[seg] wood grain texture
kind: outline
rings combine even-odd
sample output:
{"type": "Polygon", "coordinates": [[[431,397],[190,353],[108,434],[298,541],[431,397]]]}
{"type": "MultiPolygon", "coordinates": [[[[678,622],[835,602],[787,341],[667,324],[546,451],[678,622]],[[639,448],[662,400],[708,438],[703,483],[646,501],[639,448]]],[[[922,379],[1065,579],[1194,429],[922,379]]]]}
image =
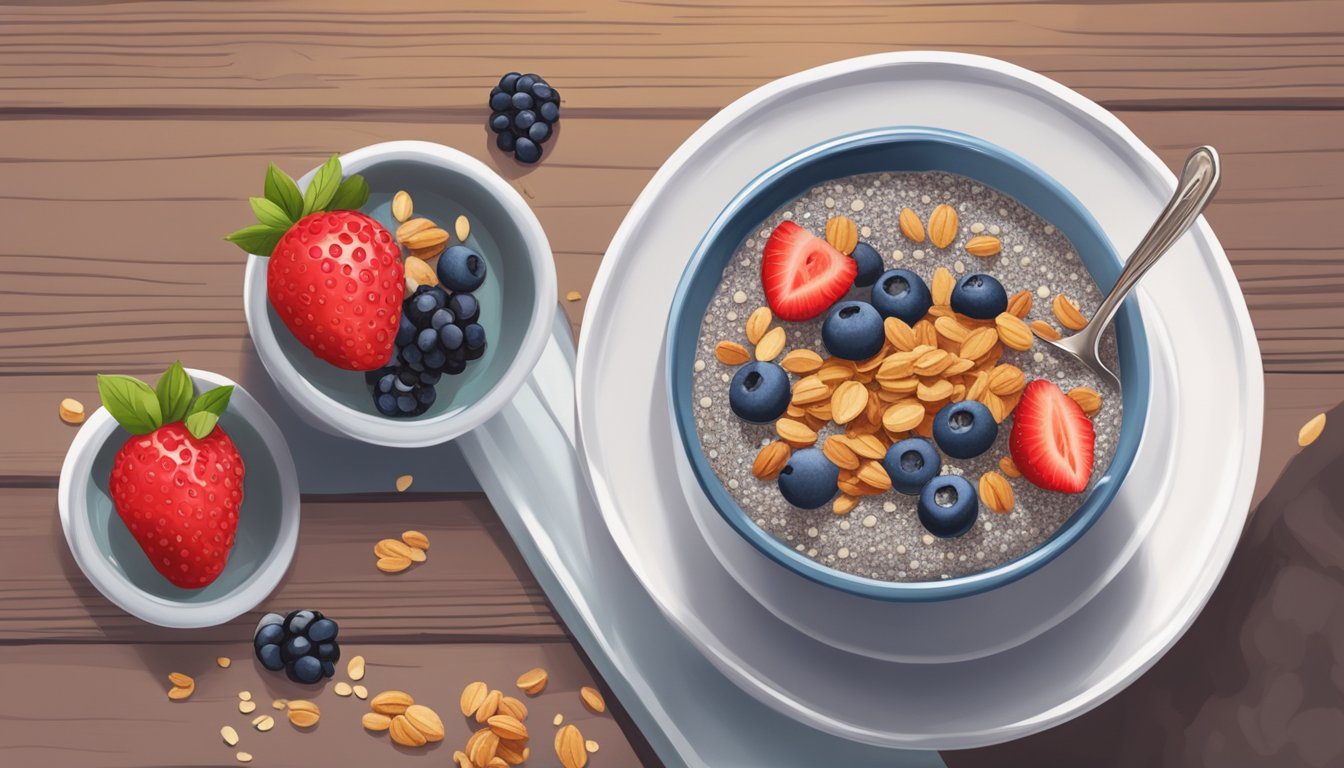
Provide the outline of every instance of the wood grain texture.
{"type": "MultiPolygon", "coordinates": [[[[0,122],[0,141],[11,147],[38,147],[37,151],[0,157],[0,174],[12,183],[1,193],[0,226],[8,235],[0,249],[0,294],[6,301],[0,334],[0,419],[20,425],[26,441],[0,441],[0,480],[31,482],[54,477],[73,431],[56,419],[55,404],[64,395],[95,403],[92,373],[108,370],[153,376],[174,358],[233,377],[252,355],[241,308],[242,254],[217,238],[248,218],[244,197],[255,192],[264,163],[271,158],[295,173],[308,169],[329,152],[393,138],[422,138],[456,145],[510,175],[543,220],[556,254],[560,294],[577,289],[586,299],[563,304],[577,326],[601,255],[628,207],[661,162],[698,126],[698,121],[570,118],[544,164],[524,172],[497,152],[476,116],[446,122],[237,120],[217,125],[187,120],[17,120],[0,122]],[[57,300],[74,292],[80,307],[71,312],[57,300]],[[622,140],[642,130],[638,144],[622,140]]],[[[1339,401],[1344,385],[1344,279],[1330,222],[1344,191],[1344,114],[1326,111],[1201,113],[1177,112],[1120,112],[1122,118],[1172,166],[1195,144],[1213,143],[1225,157],[1225,184],[1208,216],[1228,253],[1252,311],[1269,377],[1269,433],[1296,431],[1300,409],[1326,410],[1339,401]]],[[[1282,463],[1266,464],[1261,483],[1274,479],[1282,463]]]]}
{"type": "Polygon", "coordinates": [[[565,642],[568,635],[551,611],[543,593],[483,496],[444,497],[382,496],[363,498],[305,498],[302,509],[304,519],[294,561],[281,586],[257,609],[223,626],[187,632],[150,627],[109,603],[84,577],[65,545],[52,488],[0,488],[0,646],[49,643],[200,644],[249,638],[261,613],[271,610],[283,613],[303,607],[327,611],[342,624],[342,637],[352,642],[565,642]],[[423,530],[431,539],[430,559],[401,574],[387,575],[375,570],[372,547],[382,537],[396,538],[405,529],[423,530]]]}
{"type": "MultiPolygon", "coordinates": [[[[366,701],[334,695],[332,681],[320,686],[299,686],[256,664],[244,640],[170,645],[102,645],[93,653],[78,645],[16,645],[0,649],[0,673],[10,694],[0,698],[0,765],[28,768],[69,768],[76,765],[104,768],[165,768],[237,765],[234,753],[220,738],[221,725],[232,725],[241,736],[238,748],[254,755],[253,765],[282,768],[315,766],[450,765],[453,751],[462,747],[477,724],[462,717],[457,704],[462,687],[478,679],[526,701],[532,750],[528,768],[555,768],[560,764],[552,748],[557,712],[601,746],[590,764],[618,768],[659,765],[645,747],[632,747],[621,731],[628,721],[610,693],[604,695],[612,711],[598,716],[582,707],[578,688],[595,684],[594,677],[568,642],[521,642],[505,645],[475,643],[441,644],[388,644],[346,640],[342,655],[363,654],[368,661],[364,683],[373,695],[382,690],[403,690],[441,715],[447,735],[443,742],[418,751],[397,747],[384,735],[363,731],[359,717],[370,709],[366,701]],[[321,720],[314,728],[298,730],[269,705],[274,698],[308,698],[320,706],[321,720]],[[512,687],[518,674],[537,665],[547,669],[551,677],[545,692],[528,698],[512,687]],[[196,692],[185,702],[168,701],[166,675],[174,670],[196,678],[196,692]],[[246,690],[259,705],[251,716],[237,711],[238,692],[246,690]],[[270,732],[257,732],[249,723],[262,713],[274,716],[278,722],[270,732]],[[216,667],[214,659],[224,654],[234,661],[228,670],[216,667]]],[[[335,680],[346,680],[343,662],[335,680]]]]}
{"type": "Polygon", "coordinates": [[[588,0],[583,3],[538,3],[527,0],[467,0],[450,4],[411,0],[371,4],[357,0],[324,1],[321,12],[297,0],[238,3],[218,0],[185,6],[148,2],[0,4],[0,105],[10,113],[56,114],[92,107],[114,114],[164,115],[163,109],[193,108],[203,116],[219,116],[221,108],[263,108],[296,117],[362,118],[375,109],[473,109],[483,102],[489,81],[510,68],[527,67],[559,82],[567,108],[580,115],[607,108],[654,118],[703,117],[764,81],[846,56],[905,49],[951,49],[997,56],[1046,74],[1113,108],[1137,107],[1338,106],[1344,102],[1344,7],[1333,0],[1265,0],[1217,4],[1202,2],[979,2],[819,3],[796,0],[745,0],[734,2],[588,0]]]}

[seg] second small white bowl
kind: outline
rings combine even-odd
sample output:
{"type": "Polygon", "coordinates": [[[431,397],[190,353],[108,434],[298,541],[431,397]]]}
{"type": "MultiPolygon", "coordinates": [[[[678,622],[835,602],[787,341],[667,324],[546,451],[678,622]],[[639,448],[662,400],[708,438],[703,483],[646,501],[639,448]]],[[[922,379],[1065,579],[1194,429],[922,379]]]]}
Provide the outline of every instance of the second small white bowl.
{"type": "MultiPolygon", "coordinates": [[[[341,370],[319,359],[297,341],[269,305],[266,288],[267,257],[249,255],[244,284],[244,302],[249,331],[261,361],[284,399],[304,420],[329,433],[392,447],[422,447],[446,442],[480,425],[511,401],[536,364],[549,336],[557,306],[554,262],[549,243],[535,214],[512,186],[480,161],[455,149],[429,142],[399,141],[368,146],[341,156],[344,174],[362,174],[372,190],[368,204],[361,210],[392,230],[397,227],[390,210],[392,195],[405,189],[413,199],[416,216],[425,216],[449,229],[459,215],[466,215],[472,229],[467,241],[487,263],[486,283],[475,293],[480,299],[482,325],[488,333],[487,353],[458,376],[444,376],[437,386],[437,401],[424,415],[407,419],[387,418],[376,411],[363,373],[341,370]]],[[[298,182],[306,188],[312,171],[298,182]]]]}

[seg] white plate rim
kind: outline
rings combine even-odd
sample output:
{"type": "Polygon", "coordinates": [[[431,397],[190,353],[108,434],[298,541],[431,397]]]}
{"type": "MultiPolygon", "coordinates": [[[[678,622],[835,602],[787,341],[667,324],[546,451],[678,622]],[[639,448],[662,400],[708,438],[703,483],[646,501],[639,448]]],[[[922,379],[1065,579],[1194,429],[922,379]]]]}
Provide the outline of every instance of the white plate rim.
{"type": "MultiPolygon", "coordinates": [[[[1234,321],[1245,375],[1240,383],[1247,414],[1256,414],[1242,446],[1240,466],[1246,468],[1223,489],[1232,512],[1210,548],[1216,563],[1202,572],[1166,627],[1132,652],[1130,657],[1087,690],[1035,716],[989,732],[963,735],[952,743],[890,738],[890,734],[850,727],[819,716],[765,684],[748,664],[721,652],[701,636],[707,629],[692,617],[677,615],[651,586],[640,562],[631,555],[633,548],[628,532],[608,510],[615,504],[604,473],[588,453],[586,464],[589,483],[615,542],[650,595],[668,617],[707,658],[753,696],[797,720],[844,737],[892,746],[936,748],[965,747],[997,742],[1040,729],[1085,712],[1115,694],[1154,663],[1185,632],[1212,593],[1226,566],[1239,535],[1248,509],[1257,469],[1262,427],[1263,378],[1254,335],[1245,301],[1224,299],[1234,321]]],[[[720,129],[760,105],[804,85],[870,68],[907,64],[941,64],[1011,78],[1050,97],[1098,129],[1097,136],[1126,149],[1147,175],[1150,186],[1174,187],[1174,177],[1157,156],[1117,118],[1089,100],[1042,75],[999,60],[969,54],[929,51],[874,54],[820,66],[767,84],[734,102],[705,123],[668,159],[637,198],[608,248],[608,253],[625,251],[639,220],[646,216],[665,183],[720,129]]],[[[584,407],[591,386],[584,372],[593,367],[595,332],[580,338],[575,391],[583,444],[593,444],[596,431],[594,409],[584,407]]],[[[1210,264],[1226,284],[1237,285],[1221,246],[1205,220],[1195,224],[1196,235],[1204,241],[1210,264]]],[[[588,325],[614,284],[615,260],[605,259],[590,293],[584,324],[588,325]]]]}

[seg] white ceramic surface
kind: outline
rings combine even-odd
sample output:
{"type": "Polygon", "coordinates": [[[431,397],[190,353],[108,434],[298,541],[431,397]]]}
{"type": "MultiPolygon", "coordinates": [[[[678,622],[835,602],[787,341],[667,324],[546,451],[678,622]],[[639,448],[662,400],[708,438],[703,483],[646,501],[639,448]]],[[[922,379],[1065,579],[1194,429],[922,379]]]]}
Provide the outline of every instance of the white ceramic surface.
{"type": "MultiPolygon", "coordinates": [[[[1144,480],[1141,484],[1122,485],[1116,497],[1088,533],[1047,567],[989,592],[948,601],[899,603],[868,599],[829,588],[782,568],[745,541],[724,520],[701,490],[685,453],[671,452],[686,504],[716,559],[750,594],[778,618],[803,633],[836,648],[869,657],[907,663],[942,663],[971,660],[1010,649],[1050,629],[1084,606],[1128,563],[1155,521],[1165,499],[1174,469],[1165,448],[1174,437],[1176,398],[1175,364],[1164,328],[1153,322],[1146,329],[1152,364],[1151,401],[1143,438],[1130,473],[1144,480]]],[[[653,331],[640,322],[631,332],[653,331]]],[[[1144,301],[1144,312],[1151,312],[1151,302],[1144,301]]]]}
{"type": "MultiPolygon", "coordinates": [[[[670,620],[723,672],[756,698],[806,725],[852,740],[888,746],[943,749],[976,746],[1016,738],[1057,724],[1103,702],[1145,670],[1187,629],[1219,580],[1241,531],[1254,482],[1262,423],[1263,376],[1249,318],[1226,257],[1204,221],[1145,279],[1145,318],[1163,329],[1178,362],[1170,460],[1176,469],[1149,534],[1121,574],[1076,614],[1030,641],[991,656],[941,664],[902,664],[839,651],[781,622],[724,570],[694,524],[674,469],[660,346],[630,330],[630,320],[668,302],[686,260],[685,233],[703,231],[737,189],[779,158],[838,133],[830,114],[847,113],[844,132],[905,122],[903,104],[920,103],[922,116],[937,115],[937,126],[977,135],[1027,158],[1069,188],[1089,207],[1121,254],[1129,252],[1164,202],[1175,181],[1170,171],[1118,120],[1084,98],[1039,75],[996,60],[958,54],[911,52],[838,62],[771,83],[728,107],[693,135],[656,174],[617,233],[590,296],[578,358],[577,405],[590,478],[608,529],[630,567],[670,620]],[[1193,372],[1230,383],[1212,392],[1193,390],[1193,372]],[[860,98],[872,108],[857,114],[845,106],[860,98]]],[[[1156,487],[1155,478],[1131,475],[1125,485],[1156,487]]]]}
{"type": "MultiPolygon", "coordinates": [[[[440,402],[425,416],[412,419],[387,419],[373,410],[361,373],[340,371],[324,364],[306,376],[290,355],[312,356],[308,351],[277,336],[288,331],[270,315],[266,291],[266,258],[249,255],[244,284],[244,304],[250,334],[264,367],[288,405],[306,421],[327,432],[389,447],[412,448],[445,443],[479,425],[509,403],[534,367],[548,339],[552,319],[557,310],[554,259],[540,222],[519,193],[485,164],[456,149],[423,141],[396,141],[367,146],[341,156],[344,174],[369,173],[384,164],[399,164],[408,169],[404,176],[418,176],[418,183],[404,182],[412,193],[466,199],[462,204],[474,206],[477,217],[473,229],[498,241],[517,241],[500,253],[481,252],[490,266],[486,287],[497,289],[502,281],[526,281],[526,288],[505,293],[514,299],[505,306],[482,301],[483,325],[486,312],[496,313],[496,321],[487,326],[491,346],[483,360],[470,364],[462,377],[445,377],[440,383],[440,402]],[[448,388],[457,386],[456,379],[470,380],[481,365],[490,366],[489,380],[473,382],[475,390],[460,402],[446,403],[448,388]],[[510,342],[503,345],[497,335],[507,332],[499,323],[520,321],[510,342]],[[344,376],[339,396],[334,395],[336,376],[344,376]],[[496,354],[509,355],[509,359],[495,360],[496,354]]],[[[396,189],[373,188],[374,195],[389,199],[396,189]]],[[[315,169],[298,181],[305,188],[315,169]]],[[[417,215],[445,215],[426,212],[417,204],[417,215]]]]}
{"type": "Polygon", "coordinates": [[[127,437],[104,407],[93,412],[76,435],[64,461],[59,481],[58,502],[62,526],[74,559],[94,587],[115,605],[146,622],[172,628],[197,628],[222,624],[258,606],[279,583],[293,558],[300,522],[299,490],[293,461],[282,432],[252,396],[235,382],[213,373],[187,368],[198,393],[217,386],[235,385],[226,413],[220,420],[238,447],[247,470],[238,534],[224,571],[212,586],[198,591],[176,589],[142,560],[144,556],[122,531],[123,524],[105,509],[96,515],[88,499],[105,497],[105,459],[127,437]],[[107,546],[107,539],[125,538],[120,552],[107,546]],[[270,516],[263,526],[253,526],[252,514],[270,516]],[[110,530],[95,530],[95,517],[110,530]],[[265,472],[266,482],[258,481],[265,472]]]}

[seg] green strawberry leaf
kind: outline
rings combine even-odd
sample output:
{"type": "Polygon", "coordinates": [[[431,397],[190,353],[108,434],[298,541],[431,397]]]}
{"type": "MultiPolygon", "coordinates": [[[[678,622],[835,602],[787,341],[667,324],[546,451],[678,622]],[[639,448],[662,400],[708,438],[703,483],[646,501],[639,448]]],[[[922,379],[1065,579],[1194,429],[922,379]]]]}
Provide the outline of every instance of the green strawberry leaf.
{"type": "Polygon", "coordinates": [[[227,408],[234,387],[231,385],[214,388],[203,393],[194,402],[188,412],[189,416],[198,413],[213,413],[216,417],[222,416],[227,408]]]}
{"type": "Polygon", "coordinates": [[[287,230],[277,228],[264,224],[256,224],[244,228],[226,236],[225,240],[233,243],[249,254],[255,254],[261,256],[270,256],[281,238],[287,230]]]}
{"type": "Polygon", "coordinates": [[[339,154],[333,154],[315,173],[304,194],[303,216],[319,211],[327,210],[340,184],[342,171],[339,154]]]}
{"type": "Polygon", "coordinates": [[[341,182],[326,210],[357,210],[365,204],[369,197],[369,187],[363,176],[353,175],[341,182]]]}
{"type": "Polygon", "coordinates": [[[192,402],[193,394],[192,382],[179,361],[175,361],[157,381],[155,392],[160,409],[163,423],[171,423],[182,420],[186,415],[192,402]]]}
{"type": "Polygon", "coordinates": [[[254,214],[260,223],[275,228],[287,230],[293,223],[281,206],[265,198],[253,197],[248,199],[254,214]]]}
{"type": "Polygon", "coordinates": [[[219,420],[219,416],[211,412],[203,411],[193,413],[186,417],[184,423],[189,432],[197,439],[204,439],[214,430],[219,420]]]}
{"type": "Polygon", "coordinates": [[[274,163],[269,163],[264,185],[264,197],[277,205],[283,210],[290,221],[297,221],[303,214],[303,196],[294,180],[277,167],[274,163]]]}
{"type": "Polygon", "coordinates": [[[129,376],[99,374],[96,378],[102,404],[119,424],[133,434],[148,434],[163,424],[160,406],[155,392],[144,382],[129,376]]]}

